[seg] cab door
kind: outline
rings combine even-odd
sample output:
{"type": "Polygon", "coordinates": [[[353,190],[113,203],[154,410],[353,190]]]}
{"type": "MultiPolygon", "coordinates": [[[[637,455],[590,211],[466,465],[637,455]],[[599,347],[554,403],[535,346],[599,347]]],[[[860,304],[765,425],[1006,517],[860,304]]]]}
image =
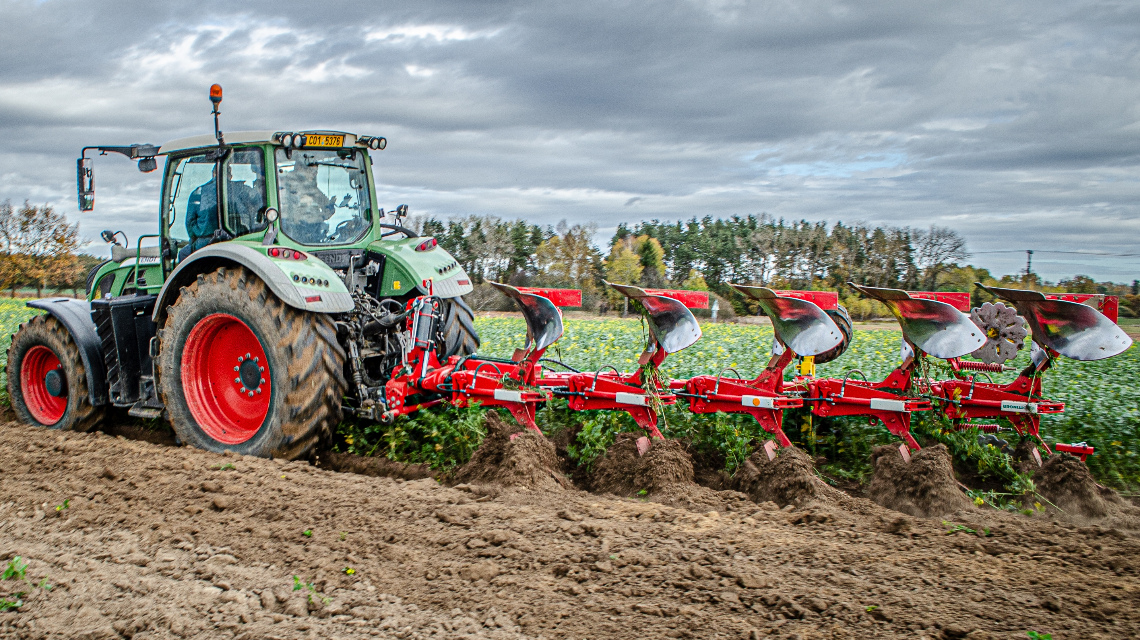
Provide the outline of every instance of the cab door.
{"type": "Polygon", "coordinates": [[[168,250],[164,252],[164,265],[169,272],[192,252],[203,247],[214,239],[215,232],[220,228],[219,199],[216,187],[220,160],[217,148],[200,153],[168,158],[163,193],[163,207],[161,225],[163,244],[168,250]]]}

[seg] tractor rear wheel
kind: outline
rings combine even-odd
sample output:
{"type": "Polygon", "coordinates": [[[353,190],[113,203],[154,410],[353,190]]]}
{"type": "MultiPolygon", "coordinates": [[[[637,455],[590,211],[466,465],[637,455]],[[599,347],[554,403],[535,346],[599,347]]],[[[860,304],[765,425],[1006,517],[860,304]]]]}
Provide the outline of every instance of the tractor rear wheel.
{"type": "Polygon", "coordinates": [[[181,289],[178,300],[168,309],[166,320],[159,334],[158,388],[176,433],[183,442],[210,451],[230,450],[247,455],[293,459],[307,455],[321,440],[326,440],[341,418],[341,403],[346,387],[343,371],[345,355],[336,338],[336,329],[328,315],[305,312],[285,305],[255,274],[243,268],[222,268],[198,276],[195,282],[181,289]]]}
{"type": "Polygon", "coordinates": [[[461,297],[441,299],[442,305],[441,333],[443,338],[442,345],[442,361],[453,355],[470,355],[476,353],[480,344],[479,338],[474,325],[474,315],[472,310],[461,297]]]}
{"type": "Polygon", "coordinates": [[[8,350],[7,387],[12,406],[18,418],[25,423],[61,430],[88,431],[96,427],[105,417],[106,407],[94,407],[90,401],[86,372],[76,343],[68,331],[54,316],[41,315],[20,326],[8,350]]]}

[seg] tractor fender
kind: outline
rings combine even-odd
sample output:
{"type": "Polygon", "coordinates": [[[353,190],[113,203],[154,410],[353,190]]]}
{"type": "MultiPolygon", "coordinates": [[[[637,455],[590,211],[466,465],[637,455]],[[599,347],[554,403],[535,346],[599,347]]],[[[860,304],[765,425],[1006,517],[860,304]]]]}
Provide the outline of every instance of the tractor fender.
{"type": "Polygon", "coordinates": [[[91,314],[91,306],[89,301],[70,298],[49,298],[30,301],[26,303],[28,307],[46,311],[63,324],[77,345],[86,374],[90,401],[93,406],[101,406],[108,402],[107,386],[101,341],[91,314]]]}
{"type": "Polygon", "coordinates": [[[160,327],[165,318],[167,307],[175,302],[181,288],[194,282],[199,274],[207,273],[223,266],[242,266],[253,272],[287,305],[301,310],[322,313],[341,313],[350,311],[355,307],[351,295],[345,289],[336,273],[318,260],[313,260],[311,267],[326,270],[328,279],[342,291],[303,289],[295,286],[292,280],[268,257],[254,249],[239,243],[227,243],[211,245],[194,252],[177,267],[166,281],[159,293],[153,316],[154,320],[160,327]]]}

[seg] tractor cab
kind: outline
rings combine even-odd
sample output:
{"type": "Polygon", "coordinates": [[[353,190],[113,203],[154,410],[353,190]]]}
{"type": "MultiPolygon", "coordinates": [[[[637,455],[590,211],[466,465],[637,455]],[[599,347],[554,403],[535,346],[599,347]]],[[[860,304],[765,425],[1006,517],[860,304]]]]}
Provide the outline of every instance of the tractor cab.
{"type": "Polygon", "coordinates": [[[203,146],[211,141],[208,136],[199,136],[164,144],[158,153],[168,156],[163,186],[162,226],[172,268],[196,250],[218,241],[256,236],[256,240],[287,240],[302,247],[322,248],[353,244],[362,239],[384,214],[376,205],[368,147],[382,148],[384,138],[370,138],[342,132],[281,132],[257,131],[226,134],[227,146],[203,146]]]}

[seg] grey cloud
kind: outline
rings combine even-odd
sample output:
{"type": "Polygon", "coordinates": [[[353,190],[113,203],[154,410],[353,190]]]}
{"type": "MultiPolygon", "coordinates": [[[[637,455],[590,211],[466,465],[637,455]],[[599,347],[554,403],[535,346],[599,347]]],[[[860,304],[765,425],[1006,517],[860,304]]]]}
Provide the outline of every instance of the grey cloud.
{"type": "MultiPolygon", "coordinates": [[[[119,224],[134,236],[154,230],[158,183],[118,157],[97,160],[97,212],[80,216],[74,209],[74,160],[81,145],[163,141],[209,130],[205,88],[216,80],[226,88],[222,122],[225,130],[327,127],[388,135],[391,145],[376,161],[384,202],[439,216],[488,213],[546,224],[551,220],[599,223],[601,240],[620,222],[768,212],[786,218],[923,226],[934,223],[957,228],[975,251],[1059,248],[1115,253],[1137,235],[1140,155],[1140,6],[1102,2],[900,3],[670,1],[633,3],[395,2],[341,4],[286,2],[164,4],[144,2],[0,0],[5,45],[0,48],[0,199],[49,201],[79,220],[92,237],[105,225],[119,224]]],[[[1140,275],[1140,259],[1038,255],[1034,262],[1049,279],[1081,272],[1126,281],[1140,275]]],[[[979,254],[974,261],[1008,273],[1023,266],[1018,254],[979,254]]]]}

